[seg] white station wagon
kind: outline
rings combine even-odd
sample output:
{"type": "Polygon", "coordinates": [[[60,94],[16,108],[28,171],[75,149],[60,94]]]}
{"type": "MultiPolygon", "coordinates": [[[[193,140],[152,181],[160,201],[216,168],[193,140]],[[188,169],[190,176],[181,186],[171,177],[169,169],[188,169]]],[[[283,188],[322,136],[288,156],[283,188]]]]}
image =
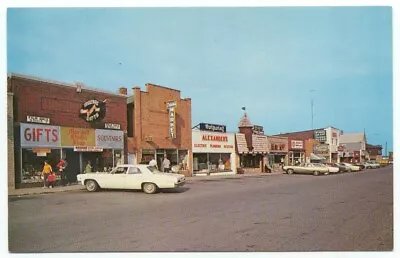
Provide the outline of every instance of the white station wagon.
{"type": "Polygon", "coordinates": [[[166,173],[161,172],[154,167],[147,165],[143,165],[121,164],[112,169],[110,172],[100,172],[81,174],[77,174],[77,180],[83,184],[89,192],[93,192],[99,189],[140,189],[149,194],[156,193],[158,189],[171,188],[176,188],[185,184],[185,176],[180,174],[166,173]]]}

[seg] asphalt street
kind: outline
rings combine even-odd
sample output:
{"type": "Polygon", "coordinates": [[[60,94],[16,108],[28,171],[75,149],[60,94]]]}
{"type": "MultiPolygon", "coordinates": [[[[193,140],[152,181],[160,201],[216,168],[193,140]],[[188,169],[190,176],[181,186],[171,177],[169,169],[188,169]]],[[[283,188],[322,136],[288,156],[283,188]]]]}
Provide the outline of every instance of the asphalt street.
{"type": "Polygon", "coordinates": [[[9,198],[9,251],[14,252],[78,252],[97,251],[101,252],[140,251],[356,251],[387,251],[393,249],[393,168],[382,168],[366,171],[324,176],[300,175],[280,175],[209,180],[190,181],[181,189],[164,191],[154,195],[148,195],[138,191],[105,191],[90,193],[84,190],[9,198]]]}

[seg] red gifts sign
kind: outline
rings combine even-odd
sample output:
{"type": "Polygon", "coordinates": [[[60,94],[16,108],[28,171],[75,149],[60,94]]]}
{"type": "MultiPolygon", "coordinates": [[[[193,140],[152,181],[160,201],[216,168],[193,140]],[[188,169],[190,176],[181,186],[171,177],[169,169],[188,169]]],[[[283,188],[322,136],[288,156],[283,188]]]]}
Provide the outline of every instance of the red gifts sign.
{"type": "Polygon", "coordinates": [[[43,125],[35,124],[30,124],[20,123],[20,131],[21,147],[60,147],[60,127],[58,126],[43,125]]]}

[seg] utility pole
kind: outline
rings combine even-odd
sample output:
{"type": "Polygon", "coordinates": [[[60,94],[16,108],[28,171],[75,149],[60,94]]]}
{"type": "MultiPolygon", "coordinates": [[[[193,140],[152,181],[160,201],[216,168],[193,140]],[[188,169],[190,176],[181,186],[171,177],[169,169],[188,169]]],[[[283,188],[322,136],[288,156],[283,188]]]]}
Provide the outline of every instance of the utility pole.
{"type": "Polygon", "coordinates": [[[316,92],[314,91],[316,90],[312,89],[308,91],[312,92],[311,93],[311,129],[314,129],[313,123],[314,117],[314,111],[312,110],[314,110],[313,106],[314,108],[314,99],[313,92],[316,92]]]}
{"type": "Polygon", "coordinates": [[[387,140],[385,143],[385,155],[387,158],[387,140]]]}

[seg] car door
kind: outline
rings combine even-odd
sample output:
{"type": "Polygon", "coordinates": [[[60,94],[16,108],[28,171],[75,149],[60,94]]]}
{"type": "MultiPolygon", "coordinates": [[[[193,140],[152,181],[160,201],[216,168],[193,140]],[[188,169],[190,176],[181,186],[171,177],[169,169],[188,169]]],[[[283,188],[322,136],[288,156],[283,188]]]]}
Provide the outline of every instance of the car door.
{"type": "Polygon", "coordinates": [[[141,189],[141,186],[144,180],[143,179],[143,174],[141,170],[137,167],[129,167],[129,168],[126,175],[125,182],[125,188],[128,189],[141,189]]]}
{"type": "Polygon", "coordinates": [[[124,189],[125,185],[125,179],[127,175],[126,172],[128,168],[129,167],[116,167],[113,171],[108,174],[108,176],[103,184],[104,185],[103,188],[116,189],[124,189]]]}

